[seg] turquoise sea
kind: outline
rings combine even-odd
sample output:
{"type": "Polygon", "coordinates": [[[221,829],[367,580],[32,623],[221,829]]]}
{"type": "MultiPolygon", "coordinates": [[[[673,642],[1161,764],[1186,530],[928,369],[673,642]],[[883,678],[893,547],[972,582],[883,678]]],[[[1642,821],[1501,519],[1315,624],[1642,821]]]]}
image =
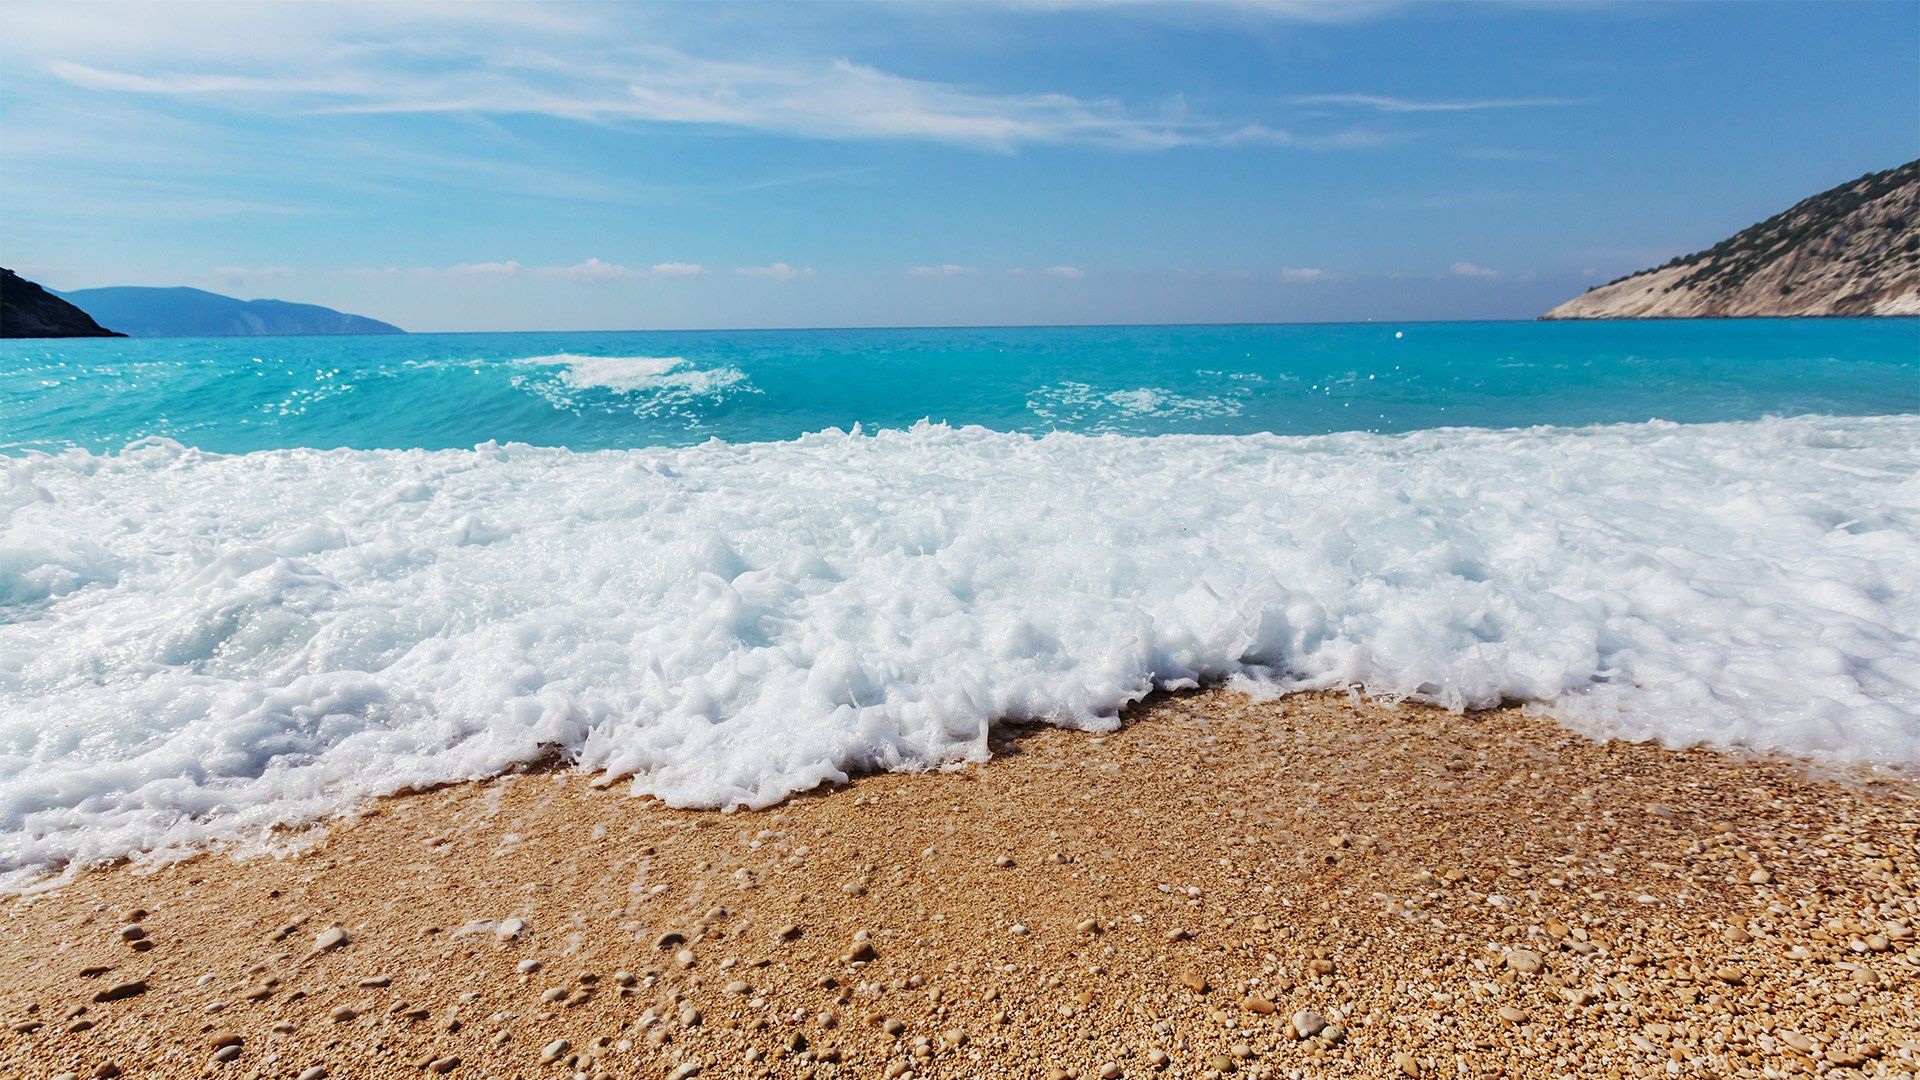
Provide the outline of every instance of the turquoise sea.
{"type": "Polygon", "coordinates": [[[182,852],[328,816],[379,794],[492,775],[556,756],[679,806],[761,806],[862,771],[923,769],[986,757],[995,725],[1023,721],[1107,731],[1151,691],[1221,683],[1261,694],[1334,687],[1462,709],[1525,701],[1582,733],[1855,762],[1920,765],[1920,321],[1446,324],[461,335],[277,339],[0,342],[0,890],[104,859],[182,852]]]}
{"type": "Polygon", "coordinates": [[[1687,423],[1801,414],[1866,415],[1920,410],[1920,319],[1559,323],[1449,323],[1237,326],[487,334],[243,339],[0,341],[0,453],[76,446],[102,452],[151,435],[222,453],[281,448],[466,448],[492,441],[589,449],[779,440],[829,428],[899,429],[922,419],[1007,432],[1248,433],[1400,432],[1446,426],[1513,427],[1666,420],[1687,423]]]}

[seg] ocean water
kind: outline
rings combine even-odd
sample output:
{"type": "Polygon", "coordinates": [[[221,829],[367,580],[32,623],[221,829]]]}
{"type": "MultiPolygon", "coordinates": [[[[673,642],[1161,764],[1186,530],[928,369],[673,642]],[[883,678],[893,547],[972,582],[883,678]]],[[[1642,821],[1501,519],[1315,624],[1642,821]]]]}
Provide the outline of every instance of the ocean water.
{"type": "Polygon", "coordinates": [[[1336,686],[1465,708],[1521,700],[1589,733],[1897,765],[1920,760],[1920,321],[1839,320],[1636,324],[1500,324],[600,334],[0,343],[0,886],[24,888],[52,869],[257,835],[402,788],[494,774],[555,753],[680,806],[760,806],[865,769],[918,769],[984,757],[992,724],[1028,720],[1102,731],[1151,690],[1227,681],[1263,693],[1336,686]]]}

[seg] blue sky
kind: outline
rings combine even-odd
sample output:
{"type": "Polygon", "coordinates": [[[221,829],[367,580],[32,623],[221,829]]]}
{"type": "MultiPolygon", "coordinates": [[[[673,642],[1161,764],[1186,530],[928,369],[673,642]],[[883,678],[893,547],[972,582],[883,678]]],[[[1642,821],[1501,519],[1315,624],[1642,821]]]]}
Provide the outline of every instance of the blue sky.
{"type": "Polygon", "coordinates": [[[1589,285],[1705,245],[1837,182],[1920,156],[1920,4],[1114,3],[679,5],[31,4],[0,4],[0,261],[55,288],[167,283],[328,304],[420,330],[1323,320],[1528,317],[1589,285]]]}

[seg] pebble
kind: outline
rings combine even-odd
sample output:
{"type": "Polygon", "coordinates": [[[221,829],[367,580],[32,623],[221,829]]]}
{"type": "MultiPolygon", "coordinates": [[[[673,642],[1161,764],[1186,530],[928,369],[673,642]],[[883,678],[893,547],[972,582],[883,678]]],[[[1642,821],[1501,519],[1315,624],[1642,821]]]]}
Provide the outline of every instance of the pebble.
{"type": "Polygon", "coordinates": [[[348,944],[350,938],[344,928],[333,926],[316,935],[313,948],[308,957],[316,956],[333,950],[348,944]]]}
{"type": "Polygon", "coordinates": [[[93,1070],[92,1077],[96,1080],[110,1080],[121,1075],[122,1071],[115,1063],[109,1061],[101,1064],[93,1070]]]}
{"type": "Polygon", "coordinates": [[[451,1072],[460,1065],[460,1059],[456,1056],[449,1056],[436,1059],[429,1062],[426,1067],[429,1072],[443,1074],[451,1072]]]}
{"type": "Polygon", "coordinates": [[[1102,1065],[1099,1072],[1099,1077],[1103,1080],[1118,1080],[1123,1074],[1120,1066],[1116,1063],[1109,1062],[1102,1065]]]}
{"type": "Polygon", "coordinates": [[[93,1000],[98,1003],[118,1001],[145,993],[149,987],[145,980],[135,980],[114,985],[100,991],[93,995],[93,1000]]]}
{"type": "Polygon", "coordinates": [[[391,981],[389,977],[382,975],[361,979],[357,985],[362,989],[382,988],[387,987],[391,981]]]}
{"type": "Polygon", "coordinates": [[[1296,1012],[1292,1018],[1292,1027],[1298,1039],[1309,1039],[1321,1032],[1327,1025],[1327,1021],[1316,1012],[1310,1009],[1303,1009],[1296,1012]]]}
{"type": "Polygon", "coordinates": [[[1515,949],[1506,953],[1505,966],[1521,975],[1532,975],[1538,973],[1544,966],[1544,960],[1538,953],[1525,949],[1515,949]]]}
{"type": "Polygon", "coordinates": [[[147,936],[143,927],[136,923],[123,927],[119,932],[119,936],[123,941],[130,942],[139,941],[147,936]]]}
{"type": "Polygon", "coordinates": [[[539,971],[542,966],[540,961],[532,959],[527,959],[519,962],[516,966],[516,971],[521,974],[530,974],[539,971]]]}
{"type": "Polygon", "coordinates": [[[525,932],[528,925],[525,920],[518,918],[509,918],[499,922],[494,929],[495,938],[503,941],[516,939],[525,932]]]}
{"type": "Polygon", "coordinates": [[[1524,1023],[1528,1018],[1528,1014],[1525,1010],[1513,1005],[1501,1005],[1497,1011],[1501,1019],[1509,1023],[1518,1024],[1524,1023]]]}
{"type": "Polygon", "coordinates": [[[684,1080],[697,1075],[701,1072],[703,1067],[701,1062],[697,1060],[690,1060],[676,1067],[668,1076],[668,1080],[684,1080]]]}
{"type": "Polygon", "coordinates": [[[223,1032],[214,1034],[210,1041],[210,1048],[215,1050],[230,1046],[239,1046],[244,1041],[240,1035],[229,1032],[223,1032]]]}
{"type": "Polygon", "coordinates": [[[329,1074],[325,1066],[315,1066],[307,1069],[296,1076],[296,1080],[324,1080],[329,1074]]]}
{"type": "Polygon", "coordinates": [[[1276,1006],[1270,1001],[1258,995],[1249,995],[1243,999],[1242,1005],[1246,1011],[1262,1015],[1272,1015],[1276,1010],[1276,1006]]]}
{"type": "Polygon", "coordinates": [[[1422,1071],[1418,1060],[1411,1054],[1404,1051],[1395,1052],[1393,1059],[1395,1065],[1403,1075],[1410,1077],[1419,1077],[1422,1071]]]}
{"type": "Polygon", "coordinates": [[[330,1018],[335,1023],[345,1023],[354,1020],[358,1014],[351,1006],[341,1005],[330,1011],[330,1018]]]}
{"type": "Polygon", "coordinates": [[[569,1050],[571,1045],[568,1040],[561,1038],[548,1043],[542,1050],[539,1059],[542,1064],[549,1064],[557,1060],[569,1050]]]}
{"type": "Polygon", "coordinates": [[[1196,993],[1204,995],[1210,988],[1208,981],[1201,973],[1193,969],[1185,969],[1177,978],[1178,983],[1196,993]]]}
{"type": "Polygon", "coordinates": [[[212,1054],[211,1061],[221,1063],[233,1060],[240,1056],[242,1048],[239,1044],[226,1045],[212,1054]]]}

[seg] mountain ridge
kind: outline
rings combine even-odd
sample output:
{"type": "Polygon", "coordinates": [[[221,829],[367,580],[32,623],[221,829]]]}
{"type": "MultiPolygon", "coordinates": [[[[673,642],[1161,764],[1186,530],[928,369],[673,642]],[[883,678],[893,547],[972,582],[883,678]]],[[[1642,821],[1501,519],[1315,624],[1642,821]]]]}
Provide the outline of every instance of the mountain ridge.
{"type": "Polygon", "coordinates": [[[182,337],[401,334],[406,332],[390,323],[317,305],[270,299],[245,300],[191,287],[119,286],[73,290],[57,295],[104,322],[121,328],[134,337],[182,337]]]}
{"type": "Polygon", "coordinates": [[[1599,286],[1541,315],[1546,320],[1660,318],[1920,316],[1920,159],[1880,172],[1867,174],[1810,197],[1714,245],[1599,286]]]}

